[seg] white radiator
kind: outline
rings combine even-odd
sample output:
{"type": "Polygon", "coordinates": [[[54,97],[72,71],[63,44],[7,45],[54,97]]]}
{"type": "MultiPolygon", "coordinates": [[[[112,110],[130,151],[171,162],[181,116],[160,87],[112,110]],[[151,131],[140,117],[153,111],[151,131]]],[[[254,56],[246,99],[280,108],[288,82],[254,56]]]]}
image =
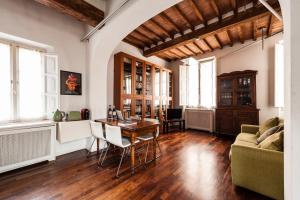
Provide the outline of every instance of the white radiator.
{"type": "Polygon", "coordinates": [[[55,159],[55,154],[54,147],[56,126],[53,124],[35,124],[32,126],[28,126],[9,128],[9,127],[5,129],[1,126],[0,133],[0,173],[22,167],[36,163],[49,160],[50,161],[55,159]]]}
{"type": "Polygon", "coordinates": [[[185,109],[185,118],[186,128],[196,129],[201,130],[212,132],[214,131],[214,111],[212,110],[194,109],[185,109]]]}

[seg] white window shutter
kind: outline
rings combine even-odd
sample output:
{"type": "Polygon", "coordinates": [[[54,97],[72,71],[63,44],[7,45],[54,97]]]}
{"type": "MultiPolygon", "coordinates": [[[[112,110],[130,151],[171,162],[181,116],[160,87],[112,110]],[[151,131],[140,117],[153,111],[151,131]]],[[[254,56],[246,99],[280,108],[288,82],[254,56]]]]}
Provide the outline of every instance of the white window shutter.
{"type": "Polygon", "coordinates": [[[186,106],[188,101],[187,99],[188,95],[187,93],[188,89],[187,82],[188,73],[187,70],[187,66],[183,65],[180,65],[182,66],[178,66],[180,67],[179,73],[180,91],[180,105],[182,106],[186,106]]]}
{"type": "Polygon", "coordinates": [[[55,110],[59,107],[58,96],[58,60],[57,55],[49,54],[44,54],[43,60],[44,62],[44,71],[45,91],[45,114],[47,119],[51,119],[55,110]]]}

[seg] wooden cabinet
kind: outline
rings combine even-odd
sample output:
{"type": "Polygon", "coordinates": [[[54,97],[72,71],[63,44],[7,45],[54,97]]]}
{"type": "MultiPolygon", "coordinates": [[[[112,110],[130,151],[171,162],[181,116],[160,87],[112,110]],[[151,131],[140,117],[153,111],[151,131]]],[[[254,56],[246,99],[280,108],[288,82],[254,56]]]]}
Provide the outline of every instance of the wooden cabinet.
{"type": "Polygon", "coordinates": [[[144,118],[154,118],[161,119],[165,114],[167,108],[173,107],[173,75],[171,70],[145,61],[122,52],[118,53],[114,58],[114,103],[117,109],[121,110],[126,118],[133,116],[138,116],[144,118]]]}
{"type": "Polygon", "coordinates": [[[257,71],[247,70],[245,71],[240,71],[223,74],[219,75],[217,81],[217,98],[216,121],[216,132],[226,134],[236,135],[240,132],[240,128],[241,124],[259,124],[259,111],[256,106],[256,77],[257,71]]]}

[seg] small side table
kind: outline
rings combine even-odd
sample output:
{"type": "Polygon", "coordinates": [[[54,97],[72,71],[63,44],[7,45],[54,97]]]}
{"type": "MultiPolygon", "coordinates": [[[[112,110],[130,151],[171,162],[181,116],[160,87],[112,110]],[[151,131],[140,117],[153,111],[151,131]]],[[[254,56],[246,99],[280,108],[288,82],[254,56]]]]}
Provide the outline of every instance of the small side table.
{"type": "Polygon", "coordinates": [[[170,124],[173,125],[173,123],[179,123],[179,131],[185,131],[185,120],[183,119],[173,119],[171,120],[163,120],[163,133],[169,133],[169,130],[170,124]]]}

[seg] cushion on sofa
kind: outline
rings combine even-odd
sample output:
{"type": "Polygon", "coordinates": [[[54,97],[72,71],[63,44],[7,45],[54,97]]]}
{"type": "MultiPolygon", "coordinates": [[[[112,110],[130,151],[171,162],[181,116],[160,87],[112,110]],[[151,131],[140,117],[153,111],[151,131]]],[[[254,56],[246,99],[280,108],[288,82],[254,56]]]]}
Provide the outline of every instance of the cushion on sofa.
{"type": "Polygon", "coordinates": [[[259,130],[256,134],[257,137],[261,137],[259,136],[267,130],[273,127],[278,125],[279,119],[278,117],[274,117],[274,118],[269,119],[266,121],[261,125],[260,124],[259,130]]]}
{"type": "Polygon", "coordinates": [[[258,145],[256,143],[244,141],[242,140],[236,140],[234,143],[234,145],[237,145],[250,147],[254,147],[258,148],[258,145]]]}
{"type": "Polygon", "coordinates": [[[263,133],[262,133],[258,139],[257,140],[257,144],[261,143],[261,142],[267,138],[269,136],[273,134],[282,130],[283,130],[283,124],[282,126],[278,125],[279,126],[275,126],[267,130],[263,133]]]}
{"type": "Polygon", "coordinates": [[[240,141],[249,142],[255,144],[257,144],[257,136],[255,134],[247,133],[241,133],[236,137],[236,141],[240,141]]]}
{"type": "Polygon", "coordinates": [[[259,148],[268,149],[270,150],[283,151],[283,142],[284,132],[283,130],[279,132],[273,134],[268,137],[258,145],[259,148]]]}

